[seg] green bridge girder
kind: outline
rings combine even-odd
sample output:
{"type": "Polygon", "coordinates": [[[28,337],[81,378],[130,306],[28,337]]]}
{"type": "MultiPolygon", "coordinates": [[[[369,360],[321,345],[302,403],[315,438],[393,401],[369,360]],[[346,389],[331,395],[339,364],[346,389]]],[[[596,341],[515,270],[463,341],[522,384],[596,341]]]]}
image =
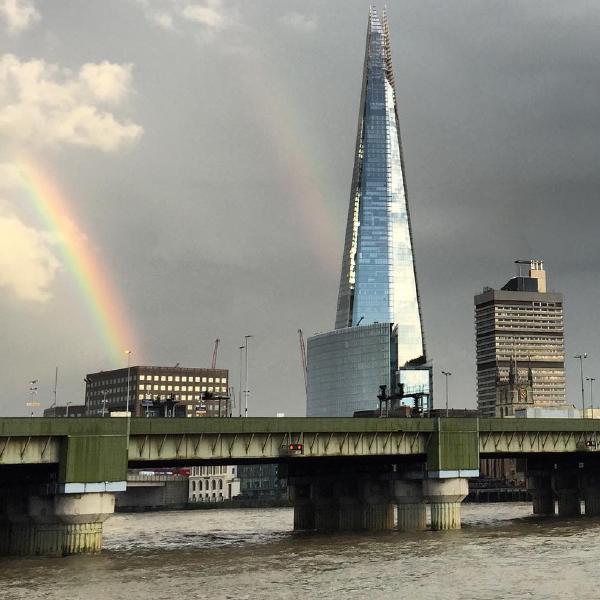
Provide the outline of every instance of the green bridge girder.
{"type": "Polygon", "coordinates": [[[412,457],[426,463],[429,472],[478,469],[480,456],[525,456],[529,454],[590,452],[600,445],[600,420],[584,419],[436,419],[262,418],[179,418],[159,419],[131,418],[130,423],[130,438],[127,444],[127,418],[0,418],[0,465],[57,464],[59,481],[63,483],[111,482],[126,480],[127,464],[169,463],[246,462],[262,460],[300,460],[304,458],[361,457],[412,457]],[[291,443],[302,443],[303,455],[290,456],[283,450],[291,443]]]}

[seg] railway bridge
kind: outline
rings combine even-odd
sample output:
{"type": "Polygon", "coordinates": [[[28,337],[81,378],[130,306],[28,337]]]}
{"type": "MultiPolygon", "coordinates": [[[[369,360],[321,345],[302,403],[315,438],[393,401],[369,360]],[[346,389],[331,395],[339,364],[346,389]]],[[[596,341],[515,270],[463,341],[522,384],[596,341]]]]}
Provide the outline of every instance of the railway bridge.
{"type": "Polygon", "coordinates": [[[460,528],[460,504],[468,492],[468,477],[478,477],[480,458],[527,458],[528,487],[533,499],[533,514],[554,514],[556,504],[560,515],[577,515],[583,499],[586,515],[600,515],[600,421],[589,419],[484,419],[452,418],[418,419],[296,418],[151,418],[1,418],[0,423],[0,554],[62,554],[96,551],[101,547],[103,521],[114,511],[114,493],[125,489],[127,469],[137,467],[278,462],[286,475],[294,505],[294,528],[328,530],[425,529],[427,504],[430,508],[430,526],[434,529],[460,528]]]}

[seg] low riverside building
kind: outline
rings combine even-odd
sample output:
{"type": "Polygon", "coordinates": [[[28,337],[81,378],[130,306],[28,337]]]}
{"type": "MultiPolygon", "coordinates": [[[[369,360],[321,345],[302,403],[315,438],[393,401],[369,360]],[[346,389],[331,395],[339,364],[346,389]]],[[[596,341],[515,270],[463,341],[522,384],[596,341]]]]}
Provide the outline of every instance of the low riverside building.
{"type": "Polygon", "coordinates": [[[126,409],[128,392],[132,416],[182,416],[193,417],[216,416],[228,416],[231,412],[228,389],[229,374],[227,369],[149,366],[131,366],[130,369],[125,368],[88,374],[85,379],[86,383],[85,401],[88,416],[105,416],[114,411],[122,411],[126,409]],[[172,401],[171,414],[154,414],[158,410],[167,408],[167,400],[172,401]]]}
{"type": "Polygon", "coordinates": [[[240,494],[240,481],[237,476],[237,471],[238,467],[234,466],[220,465],[213,465],[209,466],[196,466],[190,468],[189,481],[189,502],[219,502],[233,499],[240,494]]]}

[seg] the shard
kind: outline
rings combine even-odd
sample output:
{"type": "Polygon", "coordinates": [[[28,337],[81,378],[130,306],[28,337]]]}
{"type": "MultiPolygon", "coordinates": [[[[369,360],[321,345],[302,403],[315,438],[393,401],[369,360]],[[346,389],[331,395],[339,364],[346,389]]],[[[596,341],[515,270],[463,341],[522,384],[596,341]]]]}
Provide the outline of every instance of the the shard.
{"type": "Polygon", "coordinates": [[[335,329],[363,324],[390,322],[398,325],[400,364],[424,355],[424,348],[416,273],[413,255],[412,235],[406,189],[405,174],[388,28],[385,12],[381,21],[376,11],[370,9],[354,166],[336,318],[335,329]]]}
{"type": "Polygon", "coordinates": [[[381,19],[375,9],[370,8],[354,164],[335,326],[335,330],[309,339],[308,400],[308,415],[351,415],[352,411],[372,407],[380,384],[392,389],[401,382],[406,389],[419,387],[430,399],[431,371],[403,372],[405,366],[413,367],[425,364],[425,349],[413,246],[388,26],[385,12],[381,19]]]}

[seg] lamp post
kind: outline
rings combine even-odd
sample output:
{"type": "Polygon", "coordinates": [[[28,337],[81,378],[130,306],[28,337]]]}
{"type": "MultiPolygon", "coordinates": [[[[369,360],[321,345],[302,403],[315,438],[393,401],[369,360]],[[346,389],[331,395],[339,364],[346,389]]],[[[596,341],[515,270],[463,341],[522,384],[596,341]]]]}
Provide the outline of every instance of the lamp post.
{"type": "Polygon", "coordinates": [[[449,378],[452,374],[451,372],[443,371],[440,372],[445,376],[445,388],[446,414],[446,418],[450,417],[449,416],[449,378]]]}
{"type": "Polygon", "coordinates": [[[590,385],[590,407],[592,411],[592,419],[593,417],[593,383],[596,379],[592,377],[586,377],[586,380],[589,381],[590,385]]]}
{"type": "Polygon", "coordinates": [[[126,435],[126,449],[128,450],[129,446],[130,428],[130,376],[131,358],[132,350],[126,350],[125,352],[127,355],[127,388],[126,411],[126,418],[127,422],[126,435]]]}
{"type": "Polygon", "coordinates": [[[582,406],[583,416],[585,419],[585,399],[584,384],[583,363],[583,359],[586,359],[588,357],[587,353],[582,353],[584,354],[579,354],[574,356],[575,359],[579,359],[580,363],[581,390],[582,406]]]}
{"type": "Polygon", "coordinates": [[[26,405],[31,408],[31,412],[30,416],[33,417],[34,415],[34,408],[39,407],[41,403],[37,402],[34,402],[34,397],[38,391],[38,380],[37,379],[29,381],[30,402],[26,405]]]}
{"type": "Polygon", "coordinates": [[[249,345],[249,339],[254,336],[250,335],[245,336],[245,385],[244,396],[245,400],[244,413],[244,417],[248,417],[248,399],[250,391],[249,388],[248,363],[249,345]]]}
{"type": "Polygon", "coordinates": [[[238,412],[240,418],[242,415],[242,382],[243,360],[243,352],[246,346],[239,346],[240,354],[240,361],[239,382],[239,386],[238,390],[239,400],[238,412]]]}
{"type": "Polygon", "coordinates": [[[102,390],[102,409],[101,416],[104,417],[105,415],[106,404],[106,400],[107,390],[102,390]]]}

